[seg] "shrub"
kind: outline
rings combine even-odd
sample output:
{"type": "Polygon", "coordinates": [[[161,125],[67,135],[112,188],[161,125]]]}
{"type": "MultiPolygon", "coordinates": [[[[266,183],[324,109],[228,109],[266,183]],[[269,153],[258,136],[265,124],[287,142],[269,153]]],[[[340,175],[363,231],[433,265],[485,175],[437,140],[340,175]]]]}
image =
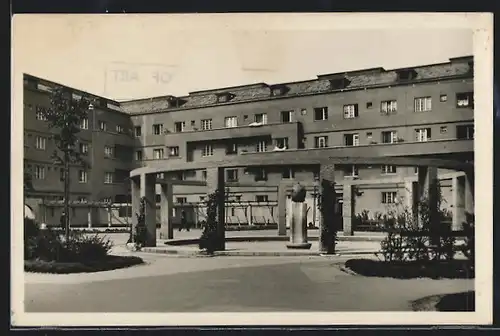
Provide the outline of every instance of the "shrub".
{"type": "Polygon", "coordinates": [[[35,237],[39,234],[40,229],[38,225],[34,219],[32,219],[25,217],[24,220],[24,238],[25,240],[30,238],[35,237]]]}
{"type": "Polygon", "coordinates": [[[225,196],[222,190],[217,189],[214,193],[208,195],[207,206],[207,212],[206,221],[204,222],[203,231],[199,241],[199,248],[206,251],[209,254],[213,254],[213,252],[220,248],[219,234],[218,229],[218,204],[225,201],[225,196]]]}
{"type": "Polygon", "coordinates": [[[25,252],[24,256],[25,260],[36,259],[47,261],[55,261],[59,259],[63,253],[64,246],[61,237],[59,233],[55,232],[50,229],[40,230],[38,234],[35,236],[25,238],[24,244],[25,246],[24,250],[25,252]]]}
{"type": "Polygon", "coordinates": [[[145,245],[147,241],[147,230],[145,220],[145,214],[146,198],[142,197],[140,201],[140,206],[139,213],[136,213],[137,221],[137,223],[134,234],[134,242],[136,246],[137,249],[140,249],[145,246],[145,245]]]}
{"type": "Polygon", "coordinates": [[[462,247],[461,251],[465,255],[472,265],[474,265],[475,255],[475,215],[468,213],[466,213],[466,222],[463,223],[463,227],[465,235],[465,243],[462,247]]]}
{"type": "Polygon", "coordinates": [[[64,253],[66,254],[63,259],[70,261],[87,261],[100,260],[106,257],[113,246],[111,241],[104,236],[99,237],[98,233],[92,236],[78,234],[71,237],[71,239],[64,244],[64,253]]]}

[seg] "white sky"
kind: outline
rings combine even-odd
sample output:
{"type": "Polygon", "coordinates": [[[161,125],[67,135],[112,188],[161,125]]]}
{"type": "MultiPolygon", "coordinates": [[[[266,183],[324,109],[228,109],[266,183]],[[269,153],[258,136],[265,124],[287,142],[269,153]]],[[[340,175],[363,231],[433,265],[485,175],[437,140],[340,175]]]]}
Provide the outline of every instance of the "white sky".
{"type": "Polygon", "coordinates": [[[251,16],[239,16],[232,20],[228,16],[210,17],[143,15],[104,16],[100,15],[28,15],[16,17],[14,21],[15,61],[21,71],[116,100],[143,98],[167,94],[184,95],[193,91],[261,82],[274,83],[312,79],[319,74],[347,71],[381,66],[387,69],[447,61],[451,57],[473,55],[472,29],[458,23],[439,25],[447,15],[430,20],[414,19],[400,15],[370,17],[362,19],[355,13],[357,20],[343,16],[316,17],[308,22],[294,16],[282,20],[251,16]],[[123,73],[128,73],[130,80],[124,81],[123,73]]]}

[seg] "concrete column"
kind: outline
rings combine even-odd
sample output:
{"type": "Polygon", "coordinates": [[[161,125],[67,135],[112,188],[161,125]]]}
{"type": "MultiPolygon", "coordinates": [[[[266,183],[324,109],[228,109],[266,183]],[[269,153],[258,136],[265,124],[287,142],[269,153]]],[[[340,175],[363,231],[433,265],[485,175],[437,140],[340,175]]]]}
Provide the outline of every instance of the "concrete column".
{"type": "Polygon", "coordinates": [[[107,211],[107,215],[108,227],[111,227],[112,225],[112,211],[111,206],[108,206],[107,211]]]}
{"type": "Polygon", "coordinates": [[[469,213],[474,214],[475,213],[474,206],[474,194],[475,190],[474,185],[474,172],[467,172],[465,176],[465,183],[465,211],[469,213]]]}
{"type": "Polygon", "coordinates": [[[453,215],[452,228],[454,231],[458,231],[462,229],[462,225],[466,220],[465,213],[466,211],[465,206],[465,202],[466,176],[457,176],[452,178],[452,193],[453,215]]]}
{"type": "Polygon", "coordinates": [[[160,206],[161,216],[160,239],[173,239],[173,225],[172,221],[173,205],[173,185],[171,184],[161,183],[160,206]]]}
{"type": "Polygon", "coordinates": [[[217,245],[215,249],[217,251],[221,251],[225,250],[225,194],[225,183],[224,168],[217,167],[215,168],[207,168],[207,193],[209,194],[213,193],[217,191],[221,193],[217,208],[217,222],[218,240],[217,245]]]}
{"type": "Polygon", "coordinates": [[[290,241],[286,244],[287,248],[292,249],[310,249],[312,244],[307,242],[307,204],[300,202],[291,202],[289,208],[290,210],[290,214],[287,218],[287,222],[289,223],[290,231],[290,241]]]}
{"type": "Polygon", "coordinates": [[[348,236],[352,236],[353,234],[352,221],[355,216],[355,202],[354,187],[349,181],[345,180],[343,186],[343,229],[344,235],[348,236]]]}
{"type": "Polygon", "coordinates": [[[334,254],[335,250],[335,243],[334,238],[337,228],[337,223],[334,222],[334,207],[336,202],[335,185],[335,166],[332,164],[325,164],[320,166],[320,171],[319,175],[320,179],[320,183],[321,197],[320,196],[321,207],[320,214],[321,212],[319,247],[320,253],[334,254]]]}
{"type": "Polygon", "coordinates": [[[138,176],[130,179],[131,183],[131,202],[132,212],[131,217],[132,227],[132,231],[133,235],[135,235],[136,229],[136,227],[138,223],[137,218],[138,213],[139,215],[140,207],[140,179],[138,176]]]}
{"type": "Polygon", "coordinates": [[[87,216],[87,220],[88,228],[92,228],[92,207],[89,207],[87,216]]]}
{"type": "Polygon", "coordinates": [[[287,202],[287,184],[281,183],[278,188],[278,236],[285,236],[287,232],[287,222],[286,224],[287,218],[286,214],[287,202]]]}
{"type": "Polygon", "coordinates": [[[247,213],[248,223],[246,223],[250,226],[253,226],[253,217],[252,206],[250,203],[247,207],[247,213]]]}
{"type": "Polygon", "coordinates": [[[439,239],[440,220],[439,215],[439,187],[440,189],[437,173],[437,167],[419,167],[418,180],[420,199],[425,198],[429,211],[428,223],[422,223],[429,229],[431,237],[431,243],[438,243],[439,239]]]}
{"type": "Polygon", "coordinates": [[[145,222],[147,230],[147,236],[146,247],[152,247],[156,246],[156,193],[155,186],[156,178],[155,174],[142,174],[141,177],[141,197],[145,197],[145,222]]]}

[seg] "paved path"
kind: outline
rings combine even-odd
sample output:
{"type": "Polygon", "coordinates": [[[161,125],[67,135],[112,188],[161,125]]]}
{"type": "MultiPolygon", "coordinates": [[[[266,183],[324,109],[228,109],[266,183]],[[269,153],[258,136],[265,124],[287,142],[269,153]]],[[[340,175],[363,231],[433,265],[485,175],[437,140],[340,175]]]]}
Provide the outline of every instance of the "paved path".
{"type": "Polygon", "coordinates": [[[428,279],[402,280],[355,276],[344,273],[336,265],[346,260],[341,258],[305,257],[228,257],[206,258],[175,258],[142,253],[148,264],[120,270],[90,274],[57,275],[41,274],[25,274],[25,308],[27,312],[217,312],[286,311],[401,311],[410,310],[410,301],[429,295],[450,293],[473,289],[474,280],[432,280],[428,279]]]}

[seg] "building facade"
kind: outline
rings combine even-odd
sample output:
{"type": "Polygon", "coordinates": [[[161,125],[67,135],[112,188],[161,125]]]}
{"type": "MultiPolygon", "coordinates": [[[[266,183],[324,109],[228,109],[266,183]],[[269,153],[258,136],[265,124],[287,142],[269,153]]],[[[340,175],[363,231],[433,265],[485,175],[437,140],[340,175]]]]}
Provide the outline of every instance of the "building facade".
{"type": "MultiPolygon", "coordinates": [[[[473,162],[474,156],[473,146],[474,130],[473,57],[452,58],[446,63],[391,70],[380,68],[317,76],[314,80],[269,85],[262,83],[194,92],[182,97],[166,96],[117,103],[92,95],[97,103],[89,118],[87,128],[82,130],[82,138],[87,144],[92,167],[84,183],[80,171],[73,169],[72,184],[73,197],[94,200],[109,198],[118,203],[128,200],[127,172],[136,167],[198,162],[229,161],[236,156],[257,152],[296,150],[311,150],[328,147],[359,147],[359,152],[376,154],[380,146],[398,146],[405,156],[405,144],[425,144],[425,156],[473,162]]],[[[25,169],[33,169],[36,194],[45,197],[60,197],[62,190],[59,173],[49,165],[50,141],[45,139],[45,149],[39,148],[40,138],[48,135],[42,120],[37,120],[36,108],[46,106],[47,93],[39,89],[40,84],[50,86],[49,82],[26,75],[25,80],[25,169]],[[46,167],[42,175],[40,166],[46,167]]],[[[342,193],[342,179],[362,180],[357,189],[356,212],[386,213],[388,207],[398,202],[404,192],[405,181],[416,178],[417,171],[415,167],[376,166],[356,166],[348,165],[337,171],[338,193],[342,193]]],[[[226,176],[228,201],[235,204],[257,203],[268,204],[277,201],[277,187],[282,180],[314,181],[317,174],[313,166],[298,166],[227,169],[226,176]]],[[[198,203],[204,201],[206,192],[202,186],[179,185],[174,188],[175,203],[198,203]]],[[[443,207],[450,211],[453,171],[439,170],[443,207]]],[[[202,169],[177,173],[162,173],[158,178],[200,181],[206,179],[206,172],[202,169]]],[[[277,215],[273,208],[262,205],[246,221],[268,223],[274,221],[277,215]]],[[[248,217],[248,207],[236,206],[227,212],[228,222],[240,222],[248,217]]],[[[318,219],[315,209],[317,189],[311,186],[306,201],[311,205],[310,222],[316,223],[318,219]]]]}

